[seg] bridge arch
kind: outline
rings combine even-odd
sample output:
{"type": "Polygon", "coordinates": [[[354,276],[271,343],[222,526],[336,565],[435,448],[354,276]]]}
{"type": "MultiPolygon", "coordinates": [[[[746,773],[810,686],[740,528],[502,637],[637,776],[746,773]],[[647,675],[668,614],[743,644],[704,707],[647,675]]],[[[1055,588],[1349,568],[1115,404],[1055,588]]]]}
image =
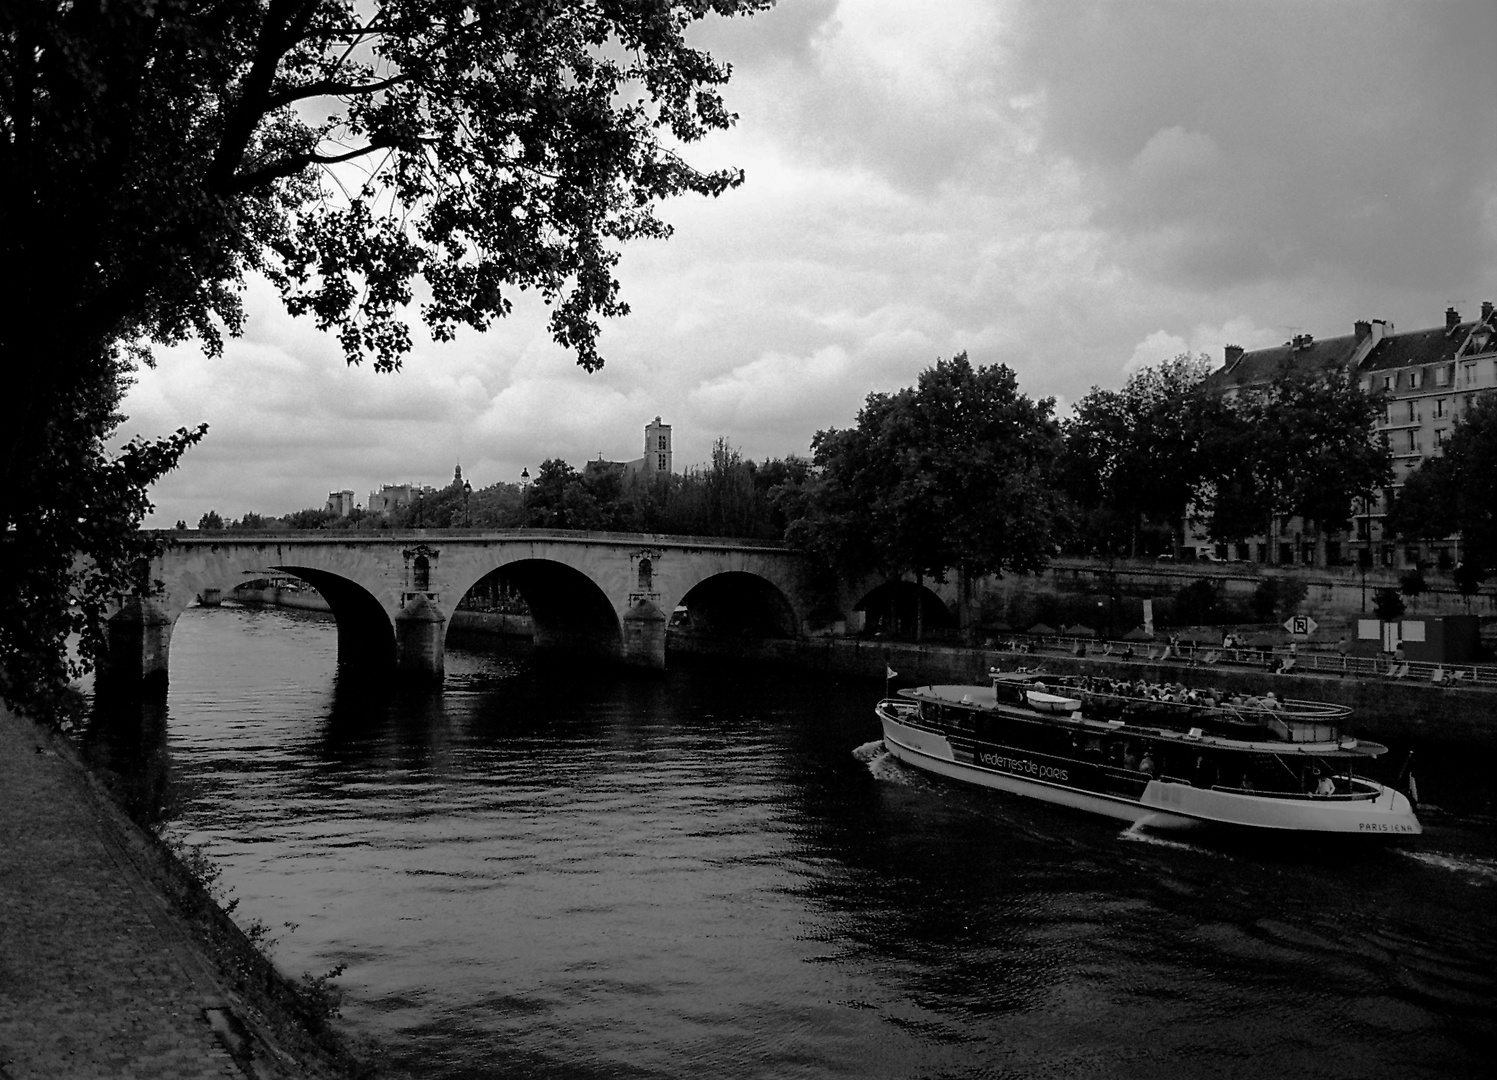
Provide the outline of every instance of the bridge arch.
{"type": "Polygon", "coordinates": [[[157,575],[163,588],[155,598],[127,600],[109,621],[109,657],[106,668],[132,678],[167,677],[171,636],[180,615],[206,592],[228,593],[249,574],[264,572],[292,575],[311,584],[326,599],[337,628],[339,665],[387,670],[398,659],[395,618],[400,609],[381,596],[381,583],[356,564],[341,567],[326,559],[314,561],[286,556],[310,553],[280,550],[278,545],[197,545],[186,550],[183,556],[157,565],[157,575]]]}
{"type": "Polygon", "coordinates": [[[377,598],[362,585],[345,577],[317,568],[284,563],[269,568],[288,573],[307,581],[326,600],[335,620],[338,637],[339,665],[388,669],[396,661],[394,624],[377,598]]]}
{"type": "Polygon", "coordinates": [[[705,575],[683,591],[670,607],[684,606],[688,609],[691,628],[717,636],[794,637],[799,635],[802,623],[793,603],[780,586],[764,575],[748,570],[725,570],[705,575]]]}
{"type": "Polygon", "coordinates": [[[854,611],[862,613],[864,633],[879,633],[893,637],[914,637],[918,626],[926,631],[955,629],[957,625],[956,617],[937,592],[924,584],[900,579],[884,581],[865,590],[852,606],[854,611]]]}
{"type": "MultiPolygon", "coordinates": [[[[453,588],[453,607],[491,573],[500,572],[506,582],[519,592],[529,610],[533,627],[533,645],[540,650],[561,649],[614,659],[622,657],[624,646],[623,628],[615,606],[599,583],[578,567],[551,557],[521,553],[507,557],[502,553],[495,553],[498,557],[459,591],[453,588]]],[[[468,568],[462,580],[472,575],[474,569],[468,568]]]]}

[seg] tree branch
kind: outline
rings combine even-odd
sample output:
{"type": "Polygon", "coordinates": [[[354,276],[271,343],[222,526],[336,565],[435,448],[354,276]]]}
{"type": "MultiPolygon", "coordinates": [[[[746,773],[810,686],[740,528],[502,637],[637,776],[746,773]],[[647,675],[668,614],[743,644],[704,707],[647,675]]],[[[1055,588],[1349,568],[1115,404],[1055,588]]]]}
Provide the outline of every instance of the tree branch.
{"type": "Polygon", "coordinates": [[[251,142],[256,128],[266,111],[266,105],[282,57],[301,37],[321,0],[270,0],[256,43],[254,60],[241,85],[237,100],[226,110],[223,134],[206,178],[209,188],[222,192],[244,190],[235,177],[238,165],[251,142]]]}
{"type": "Polygon", "coordinates": [[[265,112],[273,111],[295,102],[323,96],[355,96],[373,94],[410,81],[410,77],[406,72],[381,81],[363,84],[324,79],[293,89],[270,95],[266,103],[265,112]]]}
{"type": "Polygon", "coordinates": [[[369,144],[340,155],[326,155],[314,153],[297,154],[246,173],[238,174],[232,178],[230,190],[238,192],[248,191],[275,180],[295,175],[310,165],[332,165],[354,160],[392,145],[391,141],[376,136],[369,144]]]}

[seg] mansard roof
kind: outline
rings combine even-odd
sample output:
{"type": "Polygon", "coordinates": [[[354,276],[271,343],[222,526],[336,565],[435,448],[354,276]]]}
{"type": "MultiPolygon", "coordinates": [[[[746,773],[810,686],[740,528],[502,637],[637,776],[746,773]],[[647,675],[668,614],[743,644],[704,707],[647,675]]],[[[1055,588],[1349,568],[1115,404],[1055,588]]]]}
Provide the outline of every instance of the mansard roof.
{"type": "Polygon", "coordinates": [[[1458,350],[1466,341],[1470,333],[1478,324],[1474,322],[1464,322],[1451,327],[1440,326],[1392,335],[1378,343],[1361,366],[1361,371],[1375,371],[1454,361],[1458,350]]]}
{"type": "Polygon", "coordinates": [[[1203,389],[1219,394],[1236,389],[1266,385],[1274,381],[1287,362],[1299,371],[1318,374],[1332,370],[1348,368],[1354,360],[1359,339],[1353,334],[1316,340],[1306,334],[1277,346],[1244,352],[1237,359],[1214,371],[1204,380],[1203,389]]]}

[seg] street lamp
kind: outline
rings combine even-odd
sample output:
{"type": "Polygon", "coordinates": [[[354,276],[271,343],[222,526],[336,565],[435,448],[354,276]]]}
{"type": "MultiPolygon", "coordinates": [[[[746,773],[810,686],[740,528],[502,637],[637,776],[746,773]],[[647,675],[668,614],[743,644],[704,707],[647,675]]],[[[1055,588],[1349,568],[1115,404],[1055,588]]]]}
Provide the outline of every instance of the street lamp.
{"type": "Polygon", "coordinates": [[[470,506],[470,498],[472,491],[472,487],[470,482],[465,480],[463,487],[465,518],[466,527],[471,528],[472,524],[470,506]]]}

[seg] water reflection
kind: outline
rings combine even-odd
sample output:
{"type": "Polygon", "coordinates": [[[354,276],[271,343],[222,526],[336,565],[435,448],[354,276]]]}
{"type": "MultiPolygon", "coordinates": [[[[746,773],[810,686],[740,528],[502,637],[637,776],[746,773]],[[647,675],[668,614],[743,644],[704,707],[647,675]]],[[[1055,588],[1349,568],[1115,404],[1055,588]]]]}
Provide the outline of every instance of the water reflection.
{"type": "Polygon", "coordinates": [[[177,642],[165,736],[171,770],[115,747],[114,760],[166,775],[176,824],[221,861],[246,918],[301,924],[276,953],[291,973],[348,963],[346,1017],[419,1076],[945,1075],[1195,1076],[1207,1068],[1273,1078],[1291,1069],[1335,1076],[1473,1074],[1496,1030],[1497,932],[1490,878],[1469,871],[1490,855],[1489,831],[1459,818],[1425,836],[1449,864],[1390,852],[1355,858],[1250,853],[1138,839],[1110,822],[932,780],[879,759],[870,707],[878,686],[679,662],[668,678],[629,678],[456,648],[441,692],[399,693],[343,676],[325,623],[193,613],[177,642]]]}
{"type": "Polygon", "coordinates": [[[168,748],[168,709],[166,692],[133,694],[119,692],[97,695],[90,708],[88,720],[78,738],[81,755],[110,788],[131,817],[145,826],[156,826],[175,816],[174,790],[170,781],[170,756],[168,748]]]}

